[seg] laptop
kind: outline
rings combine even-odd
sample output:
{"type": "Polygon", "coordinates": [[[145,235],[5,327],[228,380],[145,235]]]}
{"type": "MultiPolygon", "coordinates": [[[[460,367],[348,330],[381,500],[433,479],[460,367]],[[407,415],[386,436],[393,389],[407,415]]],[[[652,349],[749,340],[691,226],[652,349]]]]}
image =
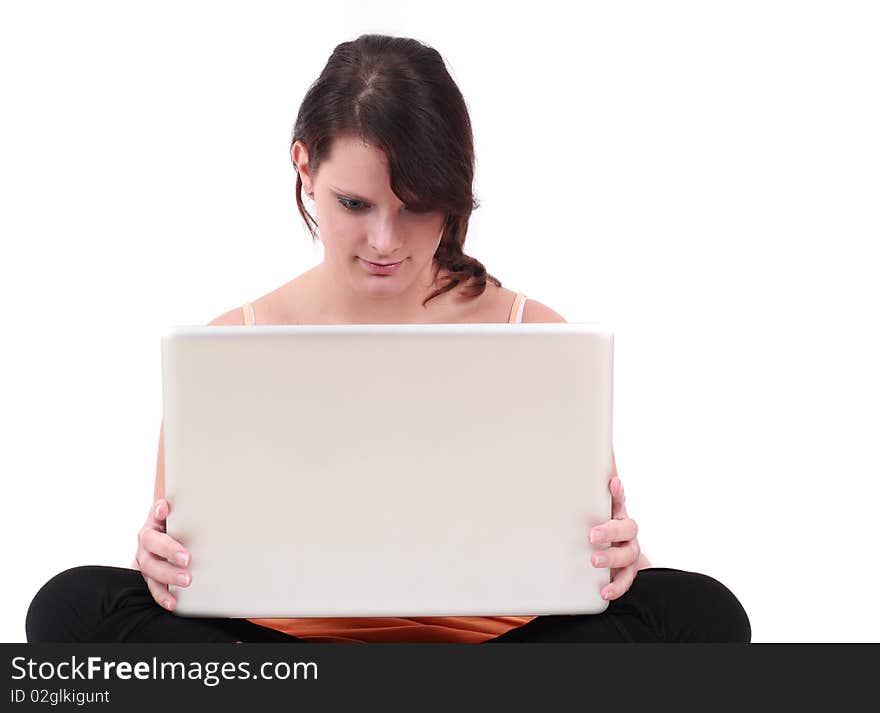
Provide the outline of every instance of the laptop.
{"type": "Polygon", "coordinates": [[[171,586],[179,615],[246,618],[321,617],[523,616],[600,613],[609,605],[599,594],[609,581],[609,569],[592,567],[591,554],[610,545],[591,545],[589,528],[611,519],[612,377],[613,333],[597,324],[557,323],[465,324],[188,326],[170,327],[161,339],[166,496],[171,505],[166,531],[191,551],[191,586],[171,586]]]}

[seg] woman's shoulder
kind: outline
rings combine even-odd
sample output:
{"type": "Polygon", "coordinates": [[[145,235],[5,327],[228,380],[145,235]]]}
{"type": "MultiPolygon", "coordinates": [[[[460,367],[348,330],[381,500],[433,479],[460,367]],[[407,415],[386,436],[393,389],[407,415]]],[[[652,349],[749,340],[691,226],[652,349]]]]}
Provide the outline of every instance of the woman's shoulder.
{"type": "Polygon", "coordinates": [[[567,322],[564,318],[554,310],[540,302],[539,301],[528,298],[523,309],[522,322],[527,323],[548,323],[567,322]]]}
{"type": "Polygon", "coordinates": [[[302,287],[307,272],[255,299],[251,302],[244,302],[217,317],[208,324],[212,326],[240,326],[246,324],[244,310],[248,308],[252,309],[256,324],[265,325],[276,325],[308,323],[307,315],[293,312],[296,307],[308,301],[302,298],[302,287]]]}
{"type": "Polygon", "coordinates": [[[243,311],[241,306],[239,306],[222,314],[209,322],[207,326],[241,326],[245,324],[243,311]]]}
{"type": "MultiPolygon", "coordinates": [[[[508,322],[518,293],[509,289],[496,286],[492,283],[488,283],[486,291],[487,298],[483,316],[487,319],[480,321],[493,322],[508,322]]],[[[564,318],[548,306],[534,299],[526,292],[522,292],[525,299],[521,321],[525,323],[532,322],[566,322],[564,318]]]]}
{"type": "Polygon", "coordinates": [[[209,326],[242,326],[249,323],[245,321],[245,310],[251,308],[255,324],[267,325],[276,324],[294,324],[298,322],[286,316],[274,313],[278,310],[268,294],[250,303],[244,303],[218,316],[208,323],[209,326]]]}

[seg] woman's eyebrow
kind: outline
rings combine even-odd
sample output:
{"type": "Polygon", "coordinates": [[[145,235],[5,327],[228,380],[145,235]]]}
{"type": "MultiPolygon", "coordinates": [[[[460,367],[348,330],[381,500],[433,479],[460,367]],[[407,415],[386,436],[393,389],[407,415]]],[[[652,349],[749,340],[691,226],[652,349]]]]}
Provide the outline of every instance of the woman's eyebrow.
{"type": "Polygon", "coordinates": [[[334,191],[343,194],[348,197],[361,201],[371,203],[370,200],[358,195],[353,192],[341,189],[331,185],[330,188],[334,191]]]}
{"type": "MultiPolygon", "coordinates": [[[[375,203],[369,199],[361,196],[355,193],[338,188],[330,184],[330,189],[337,193],[342,194],[349,198],[371,205],[375,205],[375,203]]],[[[406,204],[400,203],[401,206],[405,206],[406,204]]]]}

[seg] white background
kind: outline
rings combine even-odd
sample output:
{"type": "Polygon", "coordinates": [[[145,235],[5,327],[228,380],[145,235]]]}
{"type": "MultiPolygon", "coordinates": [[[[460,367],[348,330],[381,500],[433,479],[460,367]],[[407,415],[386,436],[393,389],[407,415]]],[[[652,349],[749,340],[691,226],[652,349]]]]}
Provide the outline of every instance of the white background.
{"type": "Polygon", "coordinates": [[[878,508],[878,244],[880,183],[879,12],[871,2],[780,2],[444,3],[342,3],[255,2],[4,2],[0,11],[0,144],[2,348],[3,576],[0,641],[24,641],[26,609],[38,588],[55,573],[79,564],[129,565],[152,497],[161,403],[159,336],[169,324],[201,324],[280,285],[321,260],[296,213],[288,143],[299,103],[336,45],[367,31],[416,37],[441,51],[472,112],[478,161],[476,210],[466,248],[508,287],[547,304],[570,321],[605,321],[615,329],[615,452],[643,549],[655,565],[708,573],[731,587],[751,617],[754,642],[879,641],[876,515],[878,508]]]}

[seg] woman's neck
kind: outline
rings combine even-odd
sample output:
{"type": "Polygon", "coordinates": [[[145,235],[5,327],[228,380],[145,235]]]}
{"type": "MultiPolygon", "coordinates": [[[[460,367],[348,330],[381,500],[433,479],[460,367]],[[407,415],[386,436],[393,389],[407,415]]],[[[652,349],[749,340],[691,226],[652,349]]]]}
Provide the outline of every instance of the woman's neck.
{"type": "Polygon", "coordinates": [[[444,272],[437,273],[437,280],[431,265],[415,279],[406,291],[390,295],[367,295],[351,290],[348,284],[331,273],[328,265],[325,261],[309,272],[305,287],[310,297],[310,303],[324,323],[351,324],[375,324],[424,323],[430,321],[443,300],[441,296],[431,300],[423,307],[423,302],[440,286],[446,283],[441,279],[444,272]]]}

